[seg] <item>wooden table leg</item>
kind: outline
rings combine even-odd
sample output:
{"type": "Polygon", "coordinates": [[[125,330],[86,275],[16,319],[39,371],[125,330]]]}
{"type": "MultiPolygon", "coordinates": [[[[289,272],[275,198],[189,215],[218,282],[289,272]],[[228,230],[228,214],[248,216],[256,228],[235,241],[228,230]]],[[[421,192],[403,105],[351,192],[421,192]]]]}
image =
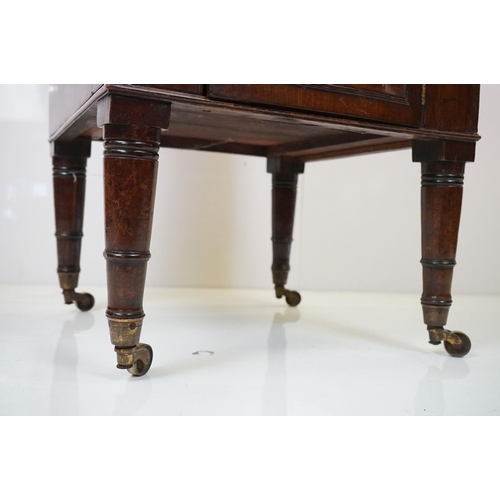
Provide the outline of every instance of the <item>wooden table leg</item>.
{"type": "Polygon", "coordinates": [[[86,138],[80,138],[70,142],[61,142],[57,141],[51,144],[51,148],[53,164],[53,182],[58,263],[58,273],[60,285],[63,291],[65,303],[71,305],[74,301],[80,310],[87,311],[94,306],[94,297],[88,293],[78,293],[74,290],[78,287],[80,268],[80,260],[84,210],[86,175],[86,163],[91,151],[91,140],[86,138]]]}
{"type": "Polygon", "coordinates": [[[291,306],[297,306],[301,300],[300,294],[295,291],[287,290],[285,287],[290,269],[289,265],[293,231],[298,175],[304,172],[304,162],[295,159],[280,157],[273,157],[267,159],[267,171],[272,174],[272,237],[273,257],[272,268],[273,281],[277,298],[285,297],[287,303],[291,306]]]}
{"type": "Polygon", "coordinates": [[[146,101],[139,101],[118,97],[102,103],[98,111],[99,124],[103,127],[104,149],[105,236],[105,256],[107,263],[108,306],[106,312],[108,320],[111,340],[117,354],[118,368],[127,369],[132,375],[142,376],[150,369],[153,354],[150,346],[139,342],[144,318],[143,303],[147,263],[150,257],[150,246],[161,130],[161,124],[168,126],[170,104],[156,104],[146,101]],[[134,124],[113,123],[130,121],[134,124]],[[161,120],[154,120],[159,114],[161,120]]]}
{"type": "Polygon", "coordinates": [[[465,162],[474,160],[474,143],[463,143],[452,141],[413,141],[413,159],[422,163],[421,207],[422,213],[422,244],[423,290],[421,301],[423,309],[424,322],[427,326],[431,344],[437,345],[444,341],[445,350],[454,357],[463,357],[470,351],[471,345],[470,339],[464,333],[445,329],[452,301],[451,290],[452,278],[457,246],[462,200],[465,162]]]}

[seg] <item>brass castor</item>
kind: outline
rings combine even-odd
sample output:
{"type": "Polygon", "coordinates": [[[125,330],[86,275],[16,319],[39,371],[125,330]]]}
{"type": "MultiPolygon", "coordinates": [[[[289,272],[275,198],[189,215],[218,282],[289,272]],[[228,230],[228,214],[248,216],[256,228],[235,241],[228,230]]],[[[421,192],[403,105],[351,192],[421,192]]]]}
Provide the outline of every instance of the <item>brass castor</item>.
{"type": "Polygon", "coordinates": [[[292,306],[293,307],[297,306],[301,301],[301,295],[296,291],[286,291],[285,295],[285,299],[288,305],[292,306]]]}
{"type": "Polygon", "coordinates": [[[452,357],[462,357],[468,354],[471,349],[471,341],[467,335],[462,332],[456,331],[450,331],[443,328],[438,328],[434,329],[429,329],[430,340],[428,341],[432,344],[437,345],[443,341],[445,349],[452,357]]]}
{"type": "Polygon", "coordinates": [[[95,300],[93,296],[89,293],[84,293],[82,294],[76,294],[79,296],[76,300],[76,304],[77,306],[80,310],[85,312],[91,310],[95,303],[95,300]]]}
{"type": "Polygon", "coordinates": [[[296,291],[288,290],[281,286],[275,286],[276,298],[280,298],[284,296],[286,301],[289,306],[294,307],[298,305],[301,301],[301,295],[296,291]]]}
{"type": "Polygon", "coordinates": [[[91,310],[95,303],[95,298],[89,293],[78,293],[73,290],[64,290],[63,293],[66,304],[72,304],[74,301],[80,310],[85,312],[91,310]]]}
{"type": "Polygon", "coordinates": [[[122,369],[126,369],[134,376],[139,377],[144,375],[149,371],[153,358],[153,351],[150,345],[142,343],[138,343],[137,346],[130,348],[120,348],[116,347],[115,350],[118,356],[118,361],[117,368],[122,369]]]}
{"type": "Polygon", "coordinates": [[[134,362],[132,367],[128,368],[128,372],[135,376],[139,377],[145,375],[149,370],[152,363],[153,357],[153,352],[151,346],[147,344],[139,343],[136,348],[136,356],[134,356],[134,362]]]}
{"type": "Polygon", "coordinates": [[[462,357],[469,353],[471,349],[471,341],[467,335],[461,332],[454,331],[456,332],[452,332],[462,341],[458,344],[449,342],[445,340],[444,343],[445,350],[453,357],[462,357]]]}

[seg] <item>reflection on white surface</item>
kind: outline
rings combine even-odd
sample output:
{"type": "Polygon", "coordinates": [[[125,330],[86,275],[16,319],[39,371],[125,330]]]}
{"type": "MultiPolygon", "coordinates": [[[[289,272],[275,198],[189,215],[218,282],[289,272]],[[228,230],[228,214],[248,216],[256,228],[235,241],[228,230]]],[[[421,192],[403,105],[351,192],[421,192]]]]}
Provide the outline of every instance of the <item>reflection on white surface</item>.
{"type": "Polygon", "coordinates": [[[46,197],[48,194],[48,185],[45,183],[36,183],[31,186],[31,192],[33,197],[46,197]]]}
{"type": "Polygon", "coordinates": [[[14,208],[17,203],[18,199],[18,189],[16,185],[12,184],[7,184],[5,187],[5,191],[4,200],[2,204],[5,205],[2,211],[2,217],[10,221],[16,220],[17,216],[15,208],[14,208]]]}
{"type": "MultiPolygon", "coordinates": [[[[8,182],[1,188],[0,194],[1,219],[5,219],[9,223],[19,220],[30,224],[24,224],[23,231],[17,231],[14,239],[6,240],[6,244],[18,246],[22,241],[23,235],[29,238],[31,226],[38,226],[45,227],[46,221],[40,219],[40,213],[35,208],[40,201],[34,199],[49,198],[49,189],[48,182],[36,182],[28,185],[25,179],[21,177],[16,178],[16,183],[12,182],[8,182]]],[[[0,220],[0,230],[4,229],[1,225],[3,220],[0,220]]],[[[6,276],[0,276],[0,280],[6,278],[6,276]]],[[[19,256],[18,251],[13,254],[19,256]]],[[[52,198],[50,202],[52,205],[52,198]]]]}
{"type": "Polygon", "coordinates": [[[8,201],[12,201],[17,200],[18,196],[18,189],[16,185],[12,184],[7,184],[6,187],[6,200],[8,201]]]}
{"type": "MultiPolygon", "coordinates": [[[[144,406],[150,401],[152,393],[152,382],[150,376],[147,374],[142,377],[138,378],[130,376],[126,377],[125,385],[125,389],[117,392],[112,415],[118,416],[122,415],[139,414],[144,406]]],[[[124,376],[129,374],[124,372],[124,376]]]]}
{"type": "Polygon", "coordinates": [[[80,410],[79,401],[78,376],[78,355],[77,336],[81,333],[88,332],[94,325],[94,314],[91,312],[87,314],[79,312],[70,320],[65,320],[63,323],[61,333],[55,348],[53,362],[54,367],[51,388],[49,412],[50,415],[78,415],[80,410]]]}
{"type": "Polygon", "coordinates": [[[15,121],[30,122],[47,121],[46,105],[45,105],[48,85],[37,85],[27,84],[23,85],[9,84],[2,84],[0,87],[0,120],[5,121],[15,121]]]}
{"type": "Polygon", "coordinates": [[[429,364],[426,372],[419,385],[415,398],[415,415],[444,415],[446,410],[445,403],[445,384],[447,380],[458,379],[462,379],[468,376],[470,371],[469,367],[465,358],[454,359],[445,358],[441,364],[429,364]]]}
{"type": "Polygon", "coordinates": [[[272,291],[253,291],[166,289],[150,289],[145,296],[146,315],[141,341],[151,344],[154,351],[153,366],[144,377],[136,378],[116,368],[116,355],[110,342],[105,315],[105,289],[93,289],[97,306],[88,313],[82,313],[73,306],[65,306],[55,283],[53,287],[0,287],[0,302],[4,321],[3,342],[0,358],[0,415],[500,415],[500,409],[500,297],[462,298],[454,318],[472,338],[473,348],[466,358],[450,358],[441,346],[428,345],[417,296],[302,292],[303,300],[297,309],[289,308],[274,298],[272,291]],[[215,355],[192,355],[205,345],[215,355]]]}
{"type": "Polygon", "coordinates": [[[295,322],[300,319],[300,309],[296,308],[288,308],[283,312],[278,312],[274,314],[273,321],[269,333],[267,345],[268,347],[268,366],[265,377],[265,383],[262,410],[262,415],[287,415],[287,409],[286,350],[287,345],[285,324],[295,322]]]}
{"type": "Polygon", "coordinates": [[[13,208],[9,207],[6,207],[3,211],[2,213],[3,217],[4,218],[8,220],[15,220],[17,217],[15,212],[13,208]]]}

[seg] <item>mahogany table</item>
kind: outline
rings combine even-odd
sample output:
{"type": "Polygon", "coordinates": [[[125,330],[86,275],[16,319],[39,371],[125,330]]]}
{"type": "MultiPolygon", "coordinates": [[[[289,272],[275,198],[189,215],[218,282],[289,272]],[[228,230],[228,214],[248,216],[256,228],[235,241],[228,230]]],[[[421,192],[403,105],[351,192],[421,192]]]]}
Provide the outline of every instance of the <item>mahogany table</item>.
{"type": "Polygon", "coordinates": [[[354,85],[321,84],[309,85],[142,84],[134,85],[97,84],[93,85],[56,85],[50,95],[50,138],[52,155],[59,279],[66,304],[75,303],[83,311],[89,310],[95,302],[90,294],[77,292],[84,208],[86,160],[90,155],[92,140],[104,140],[105,234],[105,258],[107,263],[108,304],[106,312],[112,343],[117,354],[118,366],[137,376],[145,375],[152,362],[151,346],[139,342],[144,315],[143,296],[150,243],[159,147],[181,148],[267,157],[267,170],[272,176],[272,274],[277,298],[284,297],[290,306],[297,306],[301,299],[297,292],[286,289],[293,228],[297,181],[308,161],[412,147],[413,160],[422,165],[421,202],[422,217],[423,315],[431,344],[443,344],[450,356],[466,356],[472,345],[465,333],[444,329],[452,302],[451,287],[460,218],[465,163],[474,161],[479,105],[479,85],[360,84],[354,85]]]}

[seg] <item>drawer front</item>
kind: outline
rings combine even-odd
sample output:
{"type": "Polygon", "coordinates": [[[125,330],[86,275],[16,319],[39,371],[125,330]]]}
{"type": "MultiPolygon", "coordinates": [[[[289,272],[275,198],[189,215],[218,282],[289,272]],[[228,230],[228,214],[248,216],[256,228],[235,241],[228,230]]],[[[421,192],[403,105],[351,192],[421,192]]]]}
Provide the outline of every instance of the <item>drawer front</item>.
{"type": "Polygon", "coordinates": [[[137,86],[152,88],[155,88],[163,90],[170,90],[190,94],[203,95],[203,84],[138,84],[137,86]]]}
{"type": "Polygon", "coordinates": [[[387,122],[411,126],[419,126],[422,114],[422,85],[398,84],[357,84],[347,85],[333,84],[273,85],[269,84],[257,85],[240,85],[214,84],[208,86],[208,97],[236,102],[294,109],[331,114],[341,116],[387,122]]]}

